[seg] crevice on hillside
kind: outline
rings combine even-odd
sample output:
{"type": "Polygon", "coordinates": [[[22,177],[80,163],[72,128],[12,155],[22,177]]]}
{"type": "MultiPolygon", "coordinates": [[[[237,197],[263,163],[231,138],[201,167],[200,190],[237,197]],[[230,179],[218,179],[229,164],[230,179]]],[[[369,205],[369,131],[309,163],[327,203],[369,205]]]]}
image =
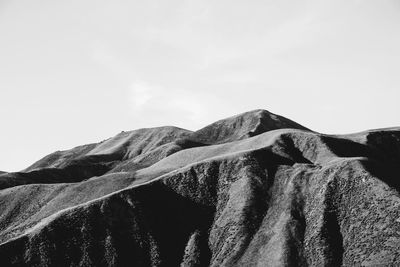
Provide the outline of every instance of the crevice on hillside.
{"type": "Polygon", "coordinates": [[[306,222],[304,209],[305,203],[305,197],[302,192],[305,182],[300,180],[305,179],[303,171],[293,178],[293,190],[291,194],[290,211],[290,218],[289,222],[287,226],[288,237],[287,242],[288,249],[287,262],[289,266],[307,266],[307,261],[304,249],[304,243],[306,227],[307,227],[306,222]]]}
{"type": "Polygon", "coordinates": [[[321,233],[321,237],[325,245],[323,248],[323,253],[327,266],[342,266],[344,250],[343,243],[343,238],[338,218],[338,195],[336,181],[335,179],[328,183],[325,195],[325,208],[323,212],[323,224],[321,233]]]}

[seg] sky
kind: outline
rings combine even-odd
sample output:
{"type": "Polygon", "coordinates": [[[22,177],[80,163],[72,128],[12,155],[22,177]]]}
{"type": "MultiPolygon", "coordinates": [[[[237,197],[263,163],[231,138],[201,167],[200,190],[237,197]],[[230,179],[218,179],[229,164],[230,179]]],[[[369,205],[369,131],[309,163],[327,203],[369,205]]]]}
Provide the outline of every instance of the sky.
{"type": "Polygon", "coordinates": [[[195,130],[219,119],[254,109],[264,109],[289,118],[311,129],[324,133],[350,133],[375,128],[400,126],[400,0],[286,0],[273,1],[201,0],[138,1],[66,0],[0,0],[0,171],[19,171],[49,153],[103,140],[123,131],[146,127],[169,125],[195,130]]]}

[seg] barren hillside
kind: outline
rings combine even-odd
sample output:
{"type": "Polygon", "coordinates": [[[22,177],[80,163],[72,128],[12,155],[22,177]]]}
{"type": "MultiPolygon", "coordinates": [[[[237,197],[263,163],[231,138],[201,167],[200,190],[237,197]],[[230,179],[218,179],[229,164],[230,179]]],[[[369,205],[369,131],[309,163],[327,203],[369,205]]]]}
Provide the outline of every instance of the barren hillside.
{"type": "Polygon", "coordinates": [[[0,173],[0,262],[2,266],[255,266],[400,266],[400,128],[373,130],[347,135],[326,135],[314,132],[290,120],[264,110],[256,110],[218,121],[195,132],[173,127],[163,127],[123,132],[105,141],[50,154],[19,173],[0,173]]]}

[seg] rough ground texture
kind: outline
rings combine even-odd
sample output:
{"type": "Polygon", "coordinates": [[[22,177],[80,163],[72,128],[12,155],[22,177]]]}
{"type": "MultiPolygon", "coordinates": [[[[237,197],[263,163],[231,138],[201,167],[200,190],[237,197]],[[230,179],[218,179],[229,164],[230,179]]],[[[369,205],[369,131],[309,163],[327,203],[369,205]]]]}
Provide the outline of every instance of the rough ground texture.
{"type": "Polygon", "coordinates": [[[351,135],[332,136],[313,132],[294,122],[263,110],[257,110],[216,122],[196,132],[170,127],[153,128],[121,133],[105,141],[51,154],[20,173],[0,173],[0,266],[262,266],[400,266],[400,128],[373,130],[351,135]]]}

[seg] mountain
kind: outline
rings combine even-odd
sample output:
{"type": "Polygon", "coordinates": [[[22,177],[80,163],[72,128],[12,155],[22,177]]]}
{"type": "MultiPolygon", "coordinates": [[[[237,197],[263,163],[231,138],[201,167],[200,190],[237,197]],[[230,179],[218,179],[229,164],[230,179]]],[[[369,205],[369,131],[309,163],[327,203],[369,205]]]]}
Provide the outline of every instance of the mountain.
{"type": "Polygon", "coordinates": [[[162,127],[123,132],[105,141],[54,153],[40,160],[21,172],[0,174],[0,262],[5,266],[259,266],[400,266],[400,127],[375,130],[346,135],[327,135],[314,132],[292,121],[264,110],[256,110],[219,121],[194,132],[174,127],[162,127]]]}

